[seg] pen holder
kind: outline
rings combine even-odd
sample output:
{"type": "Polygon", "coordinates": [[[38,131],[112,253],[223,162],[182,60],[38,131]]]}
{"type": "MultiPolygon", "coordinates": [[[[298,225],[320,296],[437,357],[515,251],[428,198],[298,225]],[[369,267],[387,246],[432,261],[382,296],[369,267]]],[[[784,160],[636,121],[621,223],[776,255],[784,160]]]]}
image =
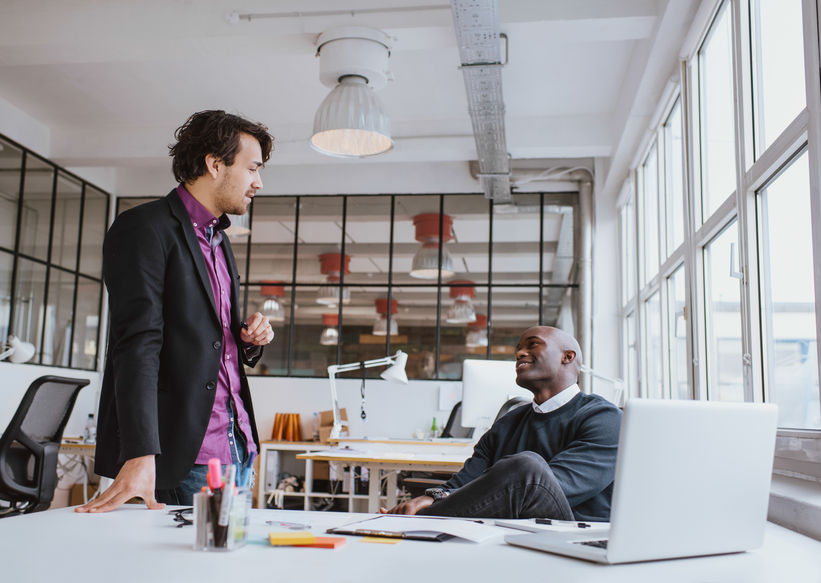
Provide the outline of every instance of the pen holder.
{"type": "Polygon", "coordinates": [[[247,539],[252,499],[250,490],[246,488],[238,488],[227,503],[221,492],[208,493],[198,493],[193,496],[195,537],[194,550],[215,551],[229,551],[244,546],[247,539]]]}

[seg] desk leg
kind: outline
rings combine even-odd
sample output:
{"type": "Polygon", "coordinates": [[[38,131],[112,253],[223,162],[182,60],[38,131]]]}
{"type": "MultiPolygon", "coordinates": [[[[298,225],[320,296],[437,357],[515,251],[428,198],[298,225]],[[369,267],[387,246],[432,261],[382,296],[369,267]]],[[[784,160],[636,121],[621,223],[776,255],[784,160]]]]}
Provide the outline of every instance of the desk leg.
{"type": "Polygon", "coordinates": [[[304,510],[306,511],[310,510],[311,504],[312,485],[313,477],[313,460],[307,459],[305,462],[305,472],[304,489],[305,493],[304,506],[304,510]]]}
{"type": "Polygon", "coordinates": [[[397,470],[392,470],[387,473],[386,494],[386,508],[390,509],[396,505],[397,497],[397,470]]]}
{"type": "Polygon", "coordinates": [[[370,513],[379,513],[379,507],[381,488],[381,469],[378,467],[369,467],[368,511],[370,513]]]}

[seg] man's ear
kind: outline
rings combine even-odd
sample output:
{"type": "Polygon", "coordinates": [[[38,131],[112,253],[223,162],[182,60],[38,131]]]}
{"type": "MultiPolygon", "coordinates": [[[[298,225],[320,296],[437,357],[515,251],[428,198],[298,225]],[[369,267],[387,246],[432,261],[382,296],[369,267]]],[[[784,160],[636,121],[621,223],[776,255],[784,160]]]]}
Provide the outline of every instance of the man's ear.
{"type": "Polygon", "coordinates": [[[562,364],[569,364],[576,360],[576,352],[572,350],[566,350],[563,354],[562,360],[562,364]]]}
{"type": "Polygon", "coordinates": [[[221,159],[212,154],[206,154],[205,161],[206,171],[212,178],[216,179],[218,175],[220,169],[223,163],[221,159]]]}

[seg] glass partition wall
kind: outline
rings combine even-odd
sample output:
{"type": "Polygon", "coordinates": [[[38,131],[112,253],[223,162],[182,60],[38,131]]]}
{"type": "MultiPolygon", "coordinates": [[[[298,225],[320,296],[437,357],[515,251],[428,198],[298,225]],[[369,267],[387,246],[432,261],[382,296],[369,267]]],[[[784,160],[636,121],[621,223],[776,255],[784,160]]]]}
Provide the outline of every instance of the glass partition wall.
{"type": "MultiPolygon", "coordinates": [[[[250,374],[286,376],[326,376],[327,365],[379,358],[400,349],[408,353],[407,377],[417,379],[461,379],[461,362],[467,358],[512,359],[516,342],[524,329],[536,324],[559,325],[574,334],[577,324],[574,235],[578,230],[575,194],[534,194],[515,194],[513,204],[494,205],[480,194],[408,195],[256,196],[250,211],[250,230],[229,235],[240,272],[243,313],[264,312],[272,321],[276,339],[250,374]]],[[[118,199],[118,213],[151,199],[118,199]]],[[[344,375],[378,377],[379,368],[344,375]]]]}
{"type": "Polygon", "coordinates": [[[36,352],[30,363],[95,371],[98,367],[99,325],[102,296],[102,245],[109,209],[109,195],[69,172],[0,135],[0,343],[11,334],[34,345],[36,352]]]}

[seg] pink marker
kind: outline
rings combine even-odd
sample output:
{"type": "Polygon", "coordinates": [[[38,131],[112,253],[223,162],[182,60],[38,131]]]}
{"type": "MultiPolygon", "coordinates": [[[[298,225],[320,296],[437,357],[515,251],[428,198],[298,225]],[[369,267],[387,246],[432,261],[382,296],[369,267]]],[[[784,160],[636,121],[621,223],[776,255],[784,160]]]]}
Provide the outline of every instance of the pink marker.
{"type": "Polygon", "coordinates": [[[208,481],[212,490],[216,490],[222,488],[222,471],[220,461],[218,458],[211,458],[208,462],[208,481]]]}

